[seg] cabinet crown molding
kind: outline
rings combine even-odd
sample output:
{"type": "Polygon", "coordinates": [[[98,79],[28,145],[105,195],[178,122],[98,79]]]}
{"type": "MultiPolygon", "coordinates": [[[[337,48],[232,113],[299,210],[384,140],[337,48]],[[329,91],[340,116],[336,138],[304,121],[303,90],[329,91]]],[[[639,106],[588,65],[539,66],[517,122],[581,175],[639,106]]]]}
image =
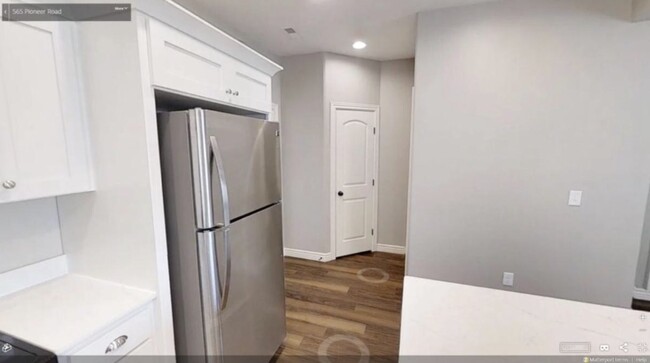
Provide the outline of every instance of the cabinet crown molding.
{"type": "Polygon", "coordinates": [[[270,76],[282,70],[282,66],[243,43],[194,13],[171,0],[159,1],[161,0],[135,0],[133,3],[133,9],[167,24],[173,24],[174,28],[187,34],[205,43],[218,49],[236,59],[270,76]]]}

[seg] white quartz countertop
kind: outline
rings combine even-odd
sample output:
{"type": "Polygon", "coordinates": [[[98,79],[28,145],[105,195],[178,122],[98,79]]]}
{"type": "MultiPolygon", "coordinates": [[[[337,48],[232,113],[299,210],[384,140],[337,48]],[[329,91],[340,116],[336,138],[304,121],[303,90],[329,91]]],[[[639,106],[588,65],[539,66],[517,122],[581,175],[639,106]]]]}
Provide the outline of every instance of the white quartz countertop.
{"type": "Polygon", "coordinates": [[[645,344],[650,344],[650,314],[631,310],[470,286],[412,277],[405,277],[400,346],[400,356],[425,355],[446,356],[471,355],[580,355],[584,356],[601,355],[633,356],[648,355],[645,344]],[[579,343],[570,345],[563,345],[564,349],[580,349],[590,345],[590,352],[560,353],[560,343],[579,343]]]}
{"type": "Polygon", "coordinates": [[[68,354],[78,345],[129,314],[138,310],[156,297],[155,293],[84,276],[70,274],[47,282],[0,298],[0,331],[29,342],[60,355],[68,354]]]}

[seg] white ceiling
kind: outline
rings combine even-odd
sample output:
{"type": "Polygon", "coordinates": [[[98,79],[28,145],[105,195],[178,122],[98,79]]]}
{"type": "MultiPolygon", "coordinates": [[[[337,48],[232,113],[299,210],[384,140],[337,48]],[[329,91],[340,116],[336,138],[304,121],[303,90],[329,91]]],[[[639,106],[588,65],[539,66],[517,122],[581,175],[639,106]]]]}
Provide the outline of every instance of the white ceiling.
{"type": "Polygon", "coordinates": [[[285,56],[325,51],[378,60],[400,59],[413,57],[415,49],[416,17],[417,12],[454,6],[459,6],[491,0],[175,0],[180,4],[252,47],[272,57],[285,56]],[[356,40],[363,40],[369,45],[363,50],[353,50],[352,43],[356,40]],[[298,34],[298,39],[291,39],[283,29],[289,27],[294,28],[298,34]]]}

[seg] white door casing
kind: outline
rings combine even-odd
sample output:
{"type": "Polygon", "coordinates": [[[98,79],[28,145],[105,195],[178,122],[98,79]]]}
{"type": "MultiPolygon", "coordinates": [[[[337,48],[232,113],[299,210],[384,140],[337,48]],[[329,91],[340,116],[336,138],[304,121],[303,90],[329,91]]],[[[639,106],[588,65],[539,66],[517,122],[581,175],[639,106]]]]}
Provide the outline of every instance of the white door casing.
{"type": "Polygon", "coordinates": [[[379,111],[378,106],[357,105],[333,103],[331,109],[332,157],[333,203],[332,214],[333,232],[333,250],[336,257],[372,250],[376,250],[376,222],[377,218],[378,120],[379,111]]]}

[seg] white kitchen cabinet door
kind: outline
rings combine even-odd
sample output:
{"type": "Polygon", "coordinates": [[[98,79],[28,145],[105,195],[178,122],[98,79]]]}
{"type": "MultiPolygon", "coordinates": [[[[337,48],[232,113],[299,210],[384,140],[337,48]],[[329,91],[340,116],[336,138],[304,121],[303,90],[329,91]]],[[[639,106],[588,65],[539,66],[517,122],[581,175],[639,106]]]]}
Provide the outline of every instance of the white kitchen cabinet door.
{"type": "Polygon", "coordinates": [[[226,70],[232,60],[229,56],[177,30],[152,19],[149,19],[150,45],[153,84],[159,88],[170,90],[224,102],[229,101],[225,86],[226,70]]]}
{"type": "Polygon", "coordinates": [[[272,112],[272,101],[271,96],[272,82],[271,77],[241,62],[235,62],[229,70],[230,71],[227,79],[228,87],[232,89],[231,103],[243,107],[267,113],[272,112]]]}
{"type": "Polygon", "coordinates": [[[264,73],[232,57],[227,54],[172,27],[150,18],[148,22],[153,84],[156,88],[186,95],[194,96],[260,112],[271,113],[271,77],[264,73]]]}
{"type": "Polygon", "coordinates": [[[39,198],[93,190],[93,184],[82,96],[80,90],[80,75],[73,37],[74,24],[53,22],[5,22],[0,22],[0,88],[0,203],[39,198]]]}

